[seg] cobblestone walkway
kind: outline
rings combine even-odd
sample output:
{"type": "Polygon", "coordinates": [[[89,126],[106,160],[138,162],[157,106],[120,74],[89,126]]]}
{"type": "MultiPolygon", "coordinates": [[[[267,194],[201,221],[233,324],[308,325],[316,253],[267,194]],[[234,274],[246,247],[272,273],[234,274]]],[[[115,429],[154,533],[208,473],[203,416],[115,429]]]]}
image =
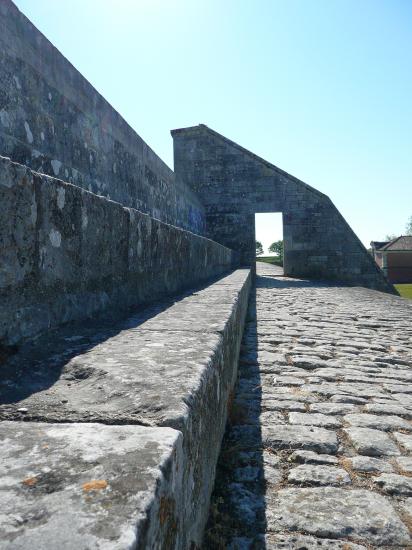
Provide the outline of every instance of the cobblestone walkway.
{"type": "Polygon", "coordinates": [[[276,276],[276,269],[258,263],[256,297],[252,295],[240,359],[238,384],[231,409],[229,424],[223,446],[204,548],[255,549],[335,549],[412,548],[412,540],[408,529],[412,525],[412,302],[365,289],[330,286],[276,276]]]}

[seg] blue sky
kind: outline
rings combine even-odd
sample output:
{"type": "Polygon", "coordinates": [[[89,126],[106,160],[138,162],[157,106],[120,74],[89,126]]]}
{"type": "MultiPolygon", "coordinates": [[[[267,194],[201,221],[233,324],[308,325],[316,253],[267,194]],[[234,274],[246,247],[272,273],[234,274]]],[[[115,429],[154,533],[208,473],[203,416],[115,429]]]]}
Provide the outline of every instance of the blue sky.
{"type": "MultiPolygon", "coordinates": [[[[139,134],[169,165],[173,166],[172,142],[169,129],[204,123],[330,196],[363,242],[382,239],[388,233],[401,234],[412,211],[412,7],[411,0],[49,0],[17,0],[16,4],[122,115],[139,134]]],[[[278,227],[267,220],[257,227],[257,237],[267,243],[279,237],[278,227]]]]}

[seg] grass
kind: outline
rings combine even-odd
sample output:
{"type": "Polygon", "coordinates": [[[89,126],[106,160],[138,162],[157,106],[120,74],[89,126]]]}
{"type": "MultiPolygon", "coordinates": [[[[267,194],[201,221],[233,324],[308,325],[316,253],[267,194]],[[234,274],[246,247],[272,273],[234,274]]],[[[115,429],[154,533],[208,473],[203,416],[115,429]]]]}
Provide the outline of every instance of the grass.
{"type": "Polygon", "coordinates": [[[278,257],[274,256],[257,256],[256,259],[256,261],[260,261],[275,265],[282,267],[283,267],[283,263],[278,257]]]}
{"type": "Polygon", "coordinates": [[[395,287],[398,291],[401,296],[405,298],[412,299],[412,284],[396,284],[395,287]]]}

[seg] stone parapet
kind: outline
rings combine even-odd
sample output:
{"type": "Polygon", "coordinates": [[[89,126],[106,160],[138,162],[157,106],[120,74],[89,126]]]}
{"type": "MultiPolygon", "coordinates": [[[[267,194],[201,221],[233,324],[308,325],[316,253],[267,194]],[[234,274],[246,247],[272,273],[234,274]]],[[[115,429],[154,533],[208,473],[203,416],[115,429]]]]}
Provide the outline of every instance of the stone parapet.
{"type": "Polygon", "coordinates": [[[237,375],[237,365],[251,282],[250,270],[238,270],[208,286],[157,304],[116,324],[101,320],[65,327],[24,345],[4,366],[0,389],[0,436],[2,440],[1,461],[8,474],[2,478],[4,497],[10,504],[0,523],[0,548],[33,548],[34,542],[44,550],[59,548],[75,549],[150,548],[189,549],[200,545],[207,516],[217,460],[225,426],[228,406],[237,375]]]}
{"type": "Polygon", "coordinates": [[[6,158],[0,156],[0,294],[2,306],[0,313],[0,343],[11,345],[67,322],[83,319],[104,311],[123,311],[132,306],[155,300],[220,275],[232,268],[234,256],[231,250],[208,239],[155,219],[139,211],[99,196],[78,187],[33,171],[6,158]]]}

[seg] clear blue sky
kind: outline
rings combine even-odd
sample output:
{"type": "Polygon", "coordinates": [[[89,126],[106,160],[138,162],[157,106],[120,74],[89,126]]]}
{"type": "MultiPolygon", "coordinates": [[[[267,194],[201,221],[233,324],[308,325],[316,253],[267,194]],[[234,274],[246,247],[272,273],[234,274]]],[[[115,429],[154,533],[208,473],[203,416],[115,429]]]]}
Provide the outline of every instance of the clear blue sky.
{"type": "MultiPolygon", "coordinates": [[[[388,233],[401,234],[412,211],[412,0],[17,0],[16,4],[123,116],[145,141],[172,167],[173,163],[170,129],[204,123],[330,196],[363,242],[381,239],[388,233]]],[[[273,240],[270,225],[264,223],[257,235],[266,242],[273,240]]]]}

